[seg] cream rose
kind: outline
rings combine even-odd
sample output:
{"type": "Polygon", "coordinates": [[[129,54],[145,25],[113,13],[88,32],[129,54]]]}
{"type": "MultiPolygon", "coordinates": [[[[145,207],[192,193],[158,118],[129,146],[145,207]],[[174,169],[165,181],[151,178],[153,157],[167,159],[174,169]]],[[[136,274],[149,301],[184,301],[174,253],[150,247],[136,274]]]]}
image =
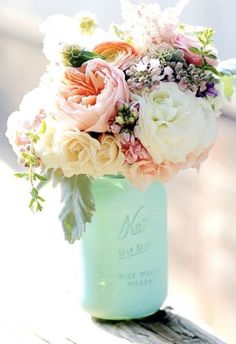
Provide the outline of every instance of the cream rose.
{"type": "Polygon", "coordinates": [[[117,174],[117,173],[122,171],[122,166],[124,162],[124,155],[121,151],[121,145],[118,138],[118,134],[114,136],[112,135],[103,134],[99,139],[101,145],[101,149],[98,153],[98,159],[102,175],[107,174],[117,174]]]}
{"type": "Polygon", "coordinates": [[[118,101],[123,101],[128,102],[130,97],[128,86],[126,82],[124,73],[116,67],[100,59],[94,59],[85,63],[79,68],[75,68],[69,67],[65,68],[64,78],[58,94],[57,105],[57,115],[71,128],[77,127],[80,131],[85,131],[104,132],[108,131],[109,127],[108,123],[110,118],[114,116],[117,112],[116,105],[118,101]]]}
{"type": "Polygon", "coordinates": [[[56,133],[54,142],[53,149],[60,158],[60,167],[66,177],[70,177],[74,175],[82,174],[86,174],[94,176],[99,174],[99,167],[97,158],[97,154],[100,149],[100,145],[99,141],[90,136],[88,133],[82,132],[78,130],[68,130],[61,133],[56,133]]]}
{"type": "Polygon", "coordinates": [[[62,127],[57,127],[58,122],[52,120],[47,123],[47,128],[45,133],[41,137],[35,148],[37,154],[47,169],[52,168],[60,168],[63,172],[64,176],[69,177],[80,174],[96,175],[99,171],[99,168],[97,158],[97,154],[100,149],[100,142],[87,133],[81,132],[77,129],[73,130],[69,130],[62,127]]]}
{"type": "Polygon", "coordinates": [[[214,142],[217,132],[217,124],[215,114],[207,99],[198,98],[189,90],[184,91],[179,89],[176,83],[168,82],[161,82],[158,89],[142,96],[133,95],[133,99],[139,101],[140,107],[139,122],[135,129],[135,134],[140,140],[152,157],[155,162],[159,164],[165,161],[173,163],[184,162],[189,153],[196,152],[208,147],[214,142]]]}
{"type": "Polygon", "coordinates": [[[73,130],[57,127],[57,122],[52,119],[47,124],[46,132],[42,135],[40,140],[35,149],[37,154],[47,168],[60,168],[65,176],[69,177],[80,174],[86,174],[92,176],[100,176],[106,174],[116,174],[122,170],[122,165],[124,161],[124,156],[121,150],[120,144],[117,138],[111,135],[102,135],[97,139],[93,138],[89,133],[81,132],[77,129],[73,130]]]}

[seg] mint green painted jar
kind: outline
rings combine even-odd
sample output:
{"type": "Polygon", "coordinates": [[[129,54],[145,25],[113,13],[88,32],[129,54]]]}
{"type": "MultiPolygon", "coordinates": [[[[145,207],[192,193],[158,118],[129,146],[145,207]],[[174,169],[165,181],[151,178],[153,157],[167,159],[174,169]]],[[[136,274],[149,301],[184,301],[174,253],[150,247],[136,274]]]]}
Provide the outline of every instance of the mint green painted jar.
{"type": "Polygon", "coordinates": [[[156,312],[163,303],[167,292],[167,239],[166,216],[167,202],[165,189],[162,184],[155,182],[144,192],[137,189],[126,179],[122,177],[104,177],[93,179],[93,190],[96,206],[96,211],[81,240],[82,288],[82,307],[93,316],[102,319],[108,319],[112,320],[141,318],[156,312]]]}

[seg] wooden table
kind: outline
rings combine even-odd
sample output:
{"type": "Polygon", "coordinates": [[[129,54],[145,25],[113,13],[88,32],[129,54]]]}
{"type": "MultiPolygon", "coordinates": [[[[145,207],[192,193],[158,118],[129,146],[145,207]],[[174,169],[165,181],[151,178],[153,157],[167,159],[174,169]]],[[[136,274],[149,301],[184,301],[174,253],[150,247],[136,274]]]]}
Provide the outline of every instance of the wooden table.
{"type": "Polygon", "coordinates": [[[100,326],[105,330],[119,337],[127,340],[132,343],[149,344],[153,343],[158,344],[165,343],[184,344],[182,343],[203,344],[218,344],[223,343],[221,340],[206,332],[188,320],[176,314],[174,314],[170,308],[166,308],[149,317],[143,319],[132,321],[123,321],[111,322],[98,320],[94,320],[94,324],[100,326]]]}
{"type": "Polygon", "coordinates": [[[198,344],[223,344],[224,342],[203,330],[190,321],[174,313],[170,307],[159,311],[153,315],[143,319],[126,321],[108,321],[95,319],[85,316],[82,321],[78,322],[77,331],[68,336],[64,335],[54,336],[32,330],[23,331],[23,328],[12,327],[4,336],[4,326],[0,326],[0,342],[3,344],[41,344],[45,343],[52,344],[90,344],[96,342],[106,344],[126,343],[147,344],[160,344],[164,343],[181,344],[187,343],[198,344]]]}

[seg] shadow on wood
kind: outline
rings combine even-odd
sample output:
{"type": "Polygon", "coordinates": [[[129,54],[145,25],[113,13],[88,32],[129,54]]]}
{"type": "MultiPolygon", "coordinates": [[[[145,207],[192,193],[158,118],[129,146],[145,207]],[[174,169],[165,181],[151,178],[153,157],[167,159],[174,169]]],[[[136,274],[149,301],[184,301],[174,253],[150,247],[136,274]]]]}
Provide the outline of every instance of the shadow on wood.
{"type": "Polygon", "coordinates": [[[105,330],[119,337],[127,340],[132,343],[141,344],[149,344],[156,343],[154,344],[164,343],[181,344],[185,343],[202,344],[224,344],[221,340],[206,332],[188,320],[180,316],[173,313],[171,308],[165,308],[164,310],[160,310],[156,313],[148,317],[136,320],[122,321],[114,321],[102,320],[93,318],[93,322],[105,330]]]}

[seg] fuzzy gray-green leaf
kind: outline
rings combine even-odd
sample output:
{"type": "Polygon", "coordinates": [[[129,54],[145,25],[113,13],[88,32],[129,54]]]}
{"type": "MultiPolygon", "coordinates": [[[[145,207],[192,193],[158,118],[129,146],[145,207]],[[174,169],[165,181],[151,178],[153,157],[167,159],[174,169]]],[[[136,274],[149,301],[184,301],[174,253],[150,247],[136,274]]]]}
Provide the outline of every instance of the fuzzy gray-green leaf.
{"type": "Polygon", "coordinates": [[[70,243],[74,243],[76,239],[80,239],[86,227],[86,223],[90,222],[95,208],[94,202],[92,194],[92,186],[90,178],[85,175],[80,175],[69,178],[63,178],[61,183],[62,187],[62,200],[63,206],[59,217],[62,223],[63,228],[65,235],[66,240],[70,243]]]}

